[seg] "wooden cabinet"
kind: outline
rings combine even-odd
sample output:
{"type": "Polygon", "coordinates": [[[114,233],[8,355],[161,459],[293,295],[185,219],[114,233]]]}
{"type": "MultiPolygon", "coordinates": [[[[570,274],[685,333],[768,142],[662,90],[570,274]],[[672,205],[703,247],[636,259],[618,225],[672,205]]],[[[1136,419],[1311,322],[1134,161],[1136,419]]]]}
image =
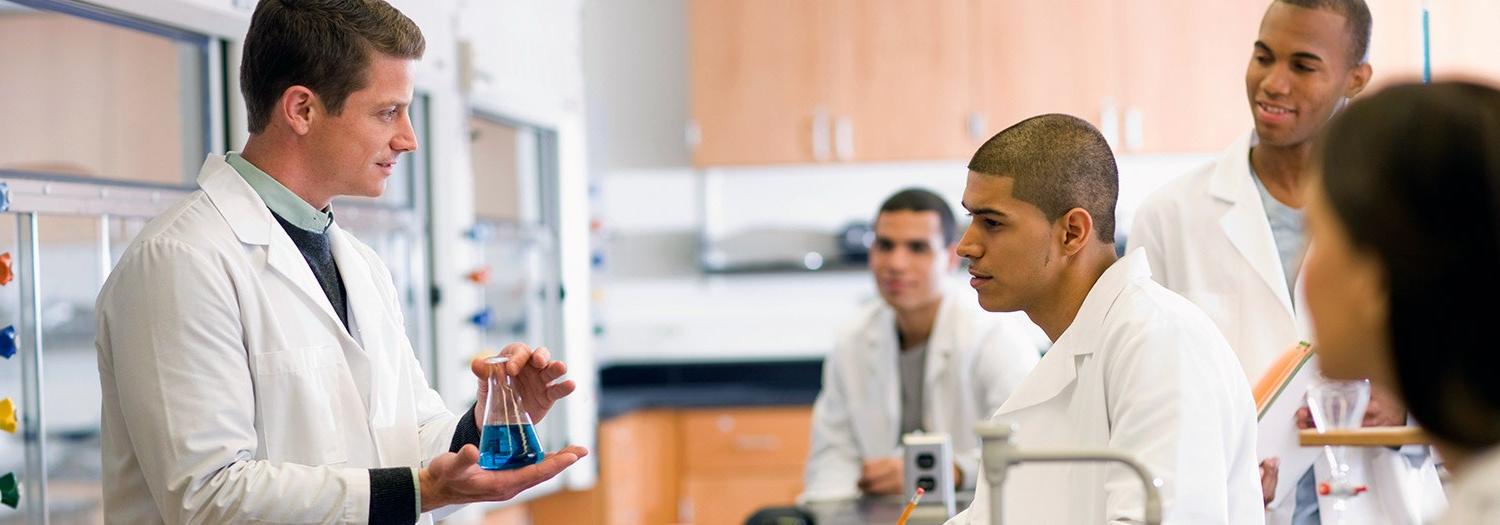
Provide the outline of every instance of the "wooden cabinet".
{"type": "Polygon", "coordinates": [[[826,52],[826,2],[822,0],[692,0],[687,2],[691,92],[690,111],[698,138],[693,154],[696,165],[795,163],[829,159],[830,149],[826,52]]]}
{"type": "Polygon", "coordinates": [[[1117,2],[1101,0],[974,0],[974,42],[972,58],[977,87],[972,103],[984,117],[984,131],[974,144],[975,148],[995,133],[1026,118],[1046,113],[1067,113],[1101,125],[1101,116],[1115,107],[1119,72],[1115,39],[1117,2]]]}
{"type": "Polygon", "coordinates": [[[659,409],[637,412],[610,419],[600,426],[597,455],[600,467],[599,483],[593,490],[558,493],[527,504],[532,523],[563,523],[587,525],[739,524],[758,508],[792,504],[802,488],[802,475],[810,444],[811,407],[707,409],[659,409]]]}
{"type": "Polygon", "coordinates": [[[1219,150],[1251,125],[1243,78],[1265,3],[1261,0],[1126,2],[1115,0],[805,0],[801,1],[689,0],[692,113],[700,134],[693,161],[699,166],[817,162],[965,159],[993,133],[1032,115],[1058,112],[1072,114],[1097,124],[1121,153],[1210,152],[1219,150]]]}
{"type": "Polygon", "coordinates": [[[969,2],[950,0],[833,0],[830,29],[833,60],[831,74],[832,141],[834,158],[841,161],[888,161],[965,158],[973,153],[967,124],[973,109],[969,102],[970,81],[968,60],[970,43],[969,2]]]}
{"type": "Polygon", "coordinates": [[[1117,14],[1119,78],[1119,135],[1115,150],[1124,153],[1161,153],[1218,152],[1243,133],[1252,130],[1253,122],[1245,79],[1267,1],[1221,0],[1212,2],[1184,1],[1134,2],[1119,7],[1117,14]]]}
{"type": "Polygon", "coordinates": [[[692,134],[697,137],[693,155],[696,166],[721,165],[934,159],[968,155],[970,149],[966,126],[968,77],[965,47],[969,46],[966,1],[887,0],[690,0],[688,22],[692,134]]]}

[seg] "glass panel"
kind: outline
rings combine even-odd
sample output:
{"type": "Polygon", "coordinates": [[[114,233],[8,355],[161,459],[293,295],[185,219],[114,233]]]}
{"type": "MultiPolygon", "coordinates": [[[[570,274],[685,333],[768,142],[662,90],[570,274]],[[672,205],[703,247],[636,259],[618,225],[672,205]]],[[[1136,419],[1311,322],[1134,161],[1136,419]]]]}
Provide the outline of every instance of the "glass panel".
{"type": "Polygon", "coordinates": [[[0,79],[0,116],[0,145],[0,169],[5,169],[183,185],[191,182],[206,153],[204,46],[60,13],[31,10],[0,0],[0,79]]]}
{"type": "MultiPolygon", "coordinates": [[[[25,482],[25,445],[20,435],[0,432],[0,475],[13,472],[21,482],[25,482]]],[[[23,404],[22,379],[20,356],[16,355],[9,359],[0,360],[0,397],[10,398],[19,411],[23,404]]],[[[0,288],[0,328],[11,327],[20,330],[19,300],[20,284],[14,280],[0,288]]],[[[17,223],[16,216],[12,214],[0,214],[0,253],[10,254],[13,264],[18,264],[17,223]]],[[[0,524],[6,525],[24,523],[27,508],[23,505],[21,509],[12,509],[0,505],[0,524]]]]}
{"type": "Polygon", "coordinates": [[[101,217],[41,216],[38,222],[41,268],[40,297],[44,366],[42,377],[46,429],[48,510],[51,523],[102,523],[102,475],[100,441],[100,407],[101,399],[96,356],[94,303],[103,281],[105,259],[100,243],[101,217]]]}
{"type": "MultiPolygon", "coordinates": [[[[495,351],[509,343],[518,341],[537,346],[547,346],[556,359],[565,359],[566,348],[562,339],[559,276],[560,266],[554,196],[550,198],[546,178],[556,176],[548,173],[543,160],[552,150],[544,147],[548,133],[532,127],[476,116],[470,120],[471,154],[473,158],[474,204],[479,223],[487,227],[492,233],[482,246],[480,264],[489,270],[489,279],[483,290],[483,302],[490,315],[490,326],[483,331],[482,344],[486,350],[495,351]]],[[[567,438],[563,405],[536,426],[545,449],[554,450],[564,445],[567,438]]]]}

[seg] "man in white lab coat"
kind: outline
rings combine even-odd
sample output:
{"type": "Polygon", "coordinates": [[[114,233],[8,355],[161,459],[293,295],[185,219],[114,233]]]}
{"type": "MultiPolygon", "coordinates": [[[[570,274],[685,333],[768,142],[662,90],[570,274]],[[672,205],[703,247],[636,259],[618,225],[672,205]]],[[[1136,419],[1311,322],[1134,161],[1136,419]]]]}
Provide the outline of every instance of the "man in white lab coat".
{"type": "MultiPolygon", "coordinates": [[[[400,155],[418,147],[406,110],[414,94],[410,68],[425,46],[417,26],[380,0],[263,1],[256,7],[245,42],[241,76],[251,136],[243,152],[209,156],[198,178],[199,189],[146,226],[125,253],[99,295],[97,349],[102,392],[104,518],[110,523],[430,523],[428,511],[452,504],[506,499],[557,474],[587,452],[575,446],[554,452],[539,464],[511,471],[486,471],[476,467],[484,388],[473,411],[454,416],[428,386],[403,329],[404,321],[390,274],[376,254],[334,223],[329,202],[337,195],[378,196],[400,155]]],[[[542,350],[515,343],[506,349],[512,360],[504,366],[522,390],[530,417],[540,420],[555,401],[573,391],[572,382],[553,384],[567,369],[542,350]]],[[[476,360],[475,375],[487,372],[476,360]]]]}
{"type": "MultiPolygon", "coordinates": [[[[958,247],[958,254],[971,260],[971,283],[986,311],[1024,311],[1055,343],[992,418],[1017,424],[1020,449],[1113,449],[1133,456],[1161,481],[1163,516],[1171,524],[1259,524],[1263,520],[1255,458],[1255,413],[1247,381],[1226,342],[1199,308],[1151,280],[1147,253],[1137,250],[1117,260],[1113,240],[1118,181],[1114,156],[1098,131],[1082,119],[1056,114],[1030,118],[995,135],[977,151],[970,163],[963,204],[973,218],[958,247]]],[[[973,505],[949,523],[989,525],[992,510],[1002,505],[1005,524],[1136,524],[1143,519],[1144,497],[1138,477],[1120,466],[1091,463],[1016,466],[1004,484],[1002,502],[992,502],[987,480],[981,479],[973,505]]]]}
{"type": "Polygon", "coordinates": [[[874,222],[870,264],[881,300],[862,310],[850,325],[842,329],[835,347],[825,361],[823,387],[814,406],[812,444],[801,502],[844,499],[867,495],[899,494],[904,479],[899,436],[915,432],[949,434],[955,455],[955,486],[969,490],[977,479],[979,443],[974,424],[995,411],[1038,360],[1039,350],[1030,321],[986,315],[977,307],[969,291],[952,289],[944,282],[957,269],[956,224],[951,207],[940,196],[923,189],[906,189],[888,198],[881,206],[874,222]]]}
{"type": "MultiPolygon", "coordinates": [[[[1265,374],[1270,363],[1287,348],[1310,337],[1298,307],[1298,279],[1303,247],[1301,179],[1311,154],[1313,141],[1336,110],[1364,89],[1373,72],[1366,58],[1372,26],[1371,14],[1362,0],[1280,0],[1271,3],[1263,18],[1245,76],[1247,101],[1254,118],[1255,128],[1232,144],[1214,164],[1171,182],[1149,197],[1138,211],[1129,235],[1130,246],[1143,248],[1150,257],[1155,280],[1193,301],[1209,315],[1231,344],[1251,382],[1265,374]]],[[[1303,525],[1319,523],[1313,473],[1305,467],[1312,451],[1302,451],[1298,468],[1277,469],[1275,461],[1266,463],[1267,509],[1270,523],[1303,525]]],[[[1401,425],[1406,418],[1404,409],[1378,390],[1366,421],[1369,425],[1401,425]]],[[[1403,500],[1374,488],[1372,495],[1352,500],[1355,506],[1365,506],[1379,499],[1403,500]]],[[[1261,452],[1290,460],[1297,451],[1261,452]]],[[[1388,456],[1395,452],[1371,449],[1354,453],[1388,456]]],[[[1376,523],[1375,515],[1361,514],[1357,521],[1376,523]]],[[[1401,463],[1376,457],[1378,465],[1397,466],[1401,463]]],[[[1377,477],[1405,478],[1406,474],[1392,474],[1377,477]]],[[[1416,523],[1408,519],[1390,523],[1416,523]]]]}

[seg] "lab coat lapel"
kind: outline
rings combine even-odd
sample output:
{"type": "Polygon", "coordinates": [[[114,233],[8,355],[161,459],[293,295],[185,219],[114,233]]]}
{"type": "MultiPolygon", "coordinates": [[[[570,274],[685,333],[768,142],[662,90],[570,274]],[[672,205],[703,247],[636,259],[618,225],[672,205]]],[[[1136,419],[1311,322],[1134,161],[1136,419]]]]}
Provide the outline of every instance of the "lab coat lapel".
{"type": "Polygon", "coordinates": [[[385,309],[386,302],[379,291],[368,261],[354,244],[354,240],[335,223],[328,228],[334,257],[344,283],[350,312],[350,326],[359,346],[345,347],[345,356],[366,406],[377,455],[383,464],[395,464],[390,456],[409,441],[391,432],[397,430],[409,432],[409,428],[401,428],[397,425],[399,414],[389,392],[372,392],[369,385],[397,385],[401,383],[386,356],[397,348],[390,329],[394,326],[385,309]]]}
{"type": "Polygon", "coordinates": [[[205,162],[198,183],[242,243],[266,246],[266,263],[271,269],[291,282],[301,298],[323,314],[325,322],[339,327],[341,323],[308,264],[290,238],[276,221],[265,204],[251,186],[219,155],[210,155],[205,162]]]}
{"type": "Polygon", "coordinates": [[[946,420],[946,411],[957,400],[947,399],[946,393],[950,391],[954,380],[949,373],[951,358],[969,329],[956,309],[961,306],[953,294],[945,291],[929,339],[923,380],[924,404],[923,410],[924,418],[923,424],[926,429],[951,428],[952,422],[946,420]]]}
{"type": "Polygon", "coordinates": [[[1150,278],[1150,269],[1144,250],[1137,248],[1113,264],[1097,281],[1086,297],[1072,323],[1057,340],[997,412],[996,416],[1012,413],[1047,402],[1058,396],[1077,380],[1079,358],[1093,353],[1101,343],[1101,335],[1110,309],[1127,284],[1133,280],[1150,278]]]}
{"type": "Polygon", "coordinates": [[[1280,259],[1260,195],[1249,168],[1249,154],[1252,138],[1248,133],[1228,149],[1218,161],[1210,186],[1210,194],[1230,207],[1219,220],[1219,225],[1236,250],[1254,269],[1256,274],[1282,305],[1288,317],[1294,315],[1290,294],[1286,286],[1280,259]]]}
{"type": "MultiPolygon", "coordinates": [[[[894,436],[899,432],[900,410],[900,381],[898,362],[899,341],[894,312],[889,306],[882,306],[873,316],[867,334],[867,351],[872,354],[865,361],[870,380],[864,383],[879,390],[870,393],[870,399],[880,400],[881,406],[878,413],[885,416],[877,423],[883,427],[870,429],[880,435],[894,436]]],[[[873,409],[868,413],[876,413],[873,409]]]]}

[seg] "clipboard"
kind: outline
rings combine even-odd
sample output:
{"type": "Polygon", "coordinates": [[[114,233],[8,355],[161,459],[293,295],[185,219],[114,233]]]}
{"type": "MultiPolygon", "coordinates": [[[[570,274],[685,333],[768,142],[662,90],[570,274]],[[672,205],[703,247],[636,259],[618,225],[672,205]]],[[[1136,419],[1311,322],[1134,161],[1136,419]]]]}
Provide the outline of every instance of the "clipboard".
{"type": "Polygon", "coordinates": [[[1301,447],[1294,414],[1304,405],[1305,392],[1322,377],[1312,347],[1308,342],[1300,342],[1280,355],[1256,383],[1252,393],[1255,398],[1258,418],[1257,439],[1257,460],[1278,457],[1280,462],[1275,497],[1267,508],[1272,515],[1282,511],[1289,513],[1295,505],[1294,494],[1298,481],[1319,457],[1321,449],[1301,447]]]}

